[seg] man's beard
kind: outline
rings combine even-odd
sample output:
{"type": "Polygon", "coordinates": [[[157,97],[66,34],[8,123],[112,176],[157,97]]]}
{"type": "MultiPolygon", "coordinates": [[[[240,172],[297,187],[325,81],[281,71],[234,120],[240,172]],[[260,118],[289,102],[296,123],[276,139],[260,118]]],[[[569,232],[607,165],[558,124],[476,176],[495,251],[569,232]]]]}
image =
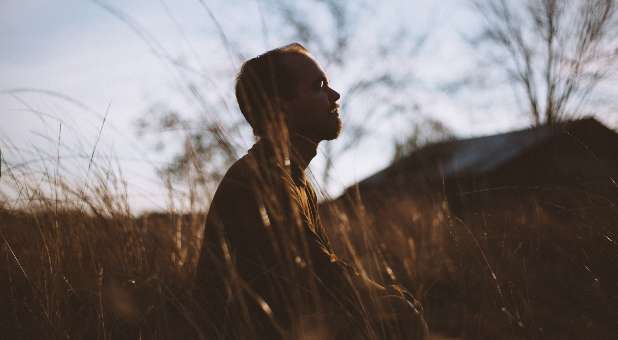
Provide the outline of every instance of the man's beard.
{"type": "Polygon", "coordinates": [[[342,127],[342,123],[341,119],[337,116],[331,116],[325,121],[318,125],[311,125],[298,129],[292,129],[296,133],[317,143],[321,141],[328,141],[336,139],[340,134],[342,127]]]}
{"type": "Polygon", "coordinates": [[[337,117],[333,127],[328,126],[330,127],[329,128],[325,130],[322,136],[322,140],[327,140],[327,141],[336,139],[340,135],[342,127],[342,123],[341,118],[337,117]]]}

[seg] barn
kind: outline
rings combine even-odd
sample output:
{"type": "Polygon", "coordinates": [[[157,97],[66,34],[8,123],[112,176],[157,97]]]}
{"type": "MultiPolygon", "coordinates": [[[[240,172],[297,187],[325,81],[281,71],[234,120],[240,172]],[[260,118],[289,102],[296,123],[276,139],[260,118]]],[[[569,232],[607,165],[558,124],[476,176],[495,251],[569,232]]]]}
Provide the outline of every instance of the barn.
{"type": "Polygon", "coordinates": [[[495,135],[447,141],[428,145],[405,157],[347,190],[343,197],[357,191],[369,201],[385,196],[412,195],[421,200],[439,192],[446,197],[451,213],[456,216],[463,217],[483,211],[496,212],[530,203],[530,199],[544,205],[561,205],[576,195],[579,202],[587,198],[596,204],[618,203],[618,134],[593,118],[584,118],[559,124],[534,127],[495,135]]]}

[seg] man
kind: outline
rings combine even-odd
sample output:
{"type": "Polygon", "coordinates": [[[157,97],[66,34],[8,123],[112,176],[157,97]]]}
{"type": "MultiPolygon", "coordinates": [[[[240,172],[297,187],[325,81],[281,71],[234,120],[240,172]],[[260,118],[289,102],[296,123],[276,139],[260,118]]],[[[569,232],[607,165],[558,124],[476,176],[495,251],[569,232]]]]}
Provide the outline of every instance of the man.
{"type": "Polygon", "coordinates": [[[315,155],[319,141],[336,139],[341,129],[338,100],[341,96],[330,87],[325,73],[301,44],[292,44],[265,53],[244,63],[236,81],[236,95],[241,111],[259,139],[249,152],[229,169],[215,194],[206,221],[204,243],[197,270],[197,294],[203,305],[208,335],[214,338],[231,338],[287,339],[308,336],[322,339],[350,337],[359,338],[394,338],[392,334],[405,331],[414,338],[423,338],[427,330],[418,303],[402,289],[384,287],[357,274],[355,270],[337,258],[326,236],[318,215],[316,194],[303,173],[315,155]],[[378,318],[374,315],[403,314],[402,320],[413,320],[404,331],[396,330],[386,335],[385,329],[394,325],[378,318]]]}

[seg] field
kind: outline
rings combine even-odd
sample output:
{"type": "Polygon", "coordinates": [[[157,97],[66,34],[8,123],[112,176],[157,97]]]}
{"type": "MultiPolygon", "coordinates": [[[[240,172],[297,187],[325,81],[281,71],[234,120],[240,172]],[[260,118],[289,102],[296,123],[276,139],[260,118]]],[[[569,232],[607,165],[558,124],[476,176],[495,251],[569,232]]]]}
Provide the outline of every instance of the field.
{"type": "MultiPolygon", "coordinates": [[[[362,197],[358,195],[323,204],[322,213],[333,243],[341,256],[381,282],[400,282],[423,302],[427,319],[433,332],[466,339],[609,339],[616,334],[618,278],[618,210],[613,201],[570,192],[559,197],[543,195],[513,196],[508,209],[480,211],[461,218],[452,215],[444,198],[438,195],[422,202],[410,196],[362,197]]],[[[14,174],[1,178],[21,189],[24,203],[16,206],[5,200],[0,207],[0,228],[2,261],[0,279],[1,299],[0,332],[5,339],[152,339],[201,338],[200,313],[191,295],[193,275],[200,247],[204,218],[204,211],[178,213],[172,210],[135,216],[122,194],[122,186],[100,180],[97,187],[78,190],[56,178],[54,190],[43,190],[25,177],[14,174]]]]}

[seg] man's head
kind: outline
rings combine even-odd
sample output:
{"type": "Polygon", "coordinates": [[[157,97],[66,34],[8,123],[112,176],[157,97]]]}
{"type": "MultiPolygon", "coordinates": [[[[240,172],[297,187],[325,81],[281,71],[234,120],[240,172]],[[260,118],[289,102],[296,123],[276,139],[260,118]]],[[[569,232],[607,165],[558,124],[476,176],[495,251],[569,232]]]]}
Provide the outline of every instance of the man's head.
{"type": "Polygon", "coordinates": [[[290,134],[299,134],[316,142],[335,139],[339,134],[341,126],[337,101],[341,97],[338,93],[330,88],[325,73],[314,59],[302,45],[295,43],[269,51],[244,63],[238,75],[236,85],[236,96],[242,113],[253,128],[255,134],[260,137],[266,137],[277,132],[272,129],[288,128],[290,134]]]}

